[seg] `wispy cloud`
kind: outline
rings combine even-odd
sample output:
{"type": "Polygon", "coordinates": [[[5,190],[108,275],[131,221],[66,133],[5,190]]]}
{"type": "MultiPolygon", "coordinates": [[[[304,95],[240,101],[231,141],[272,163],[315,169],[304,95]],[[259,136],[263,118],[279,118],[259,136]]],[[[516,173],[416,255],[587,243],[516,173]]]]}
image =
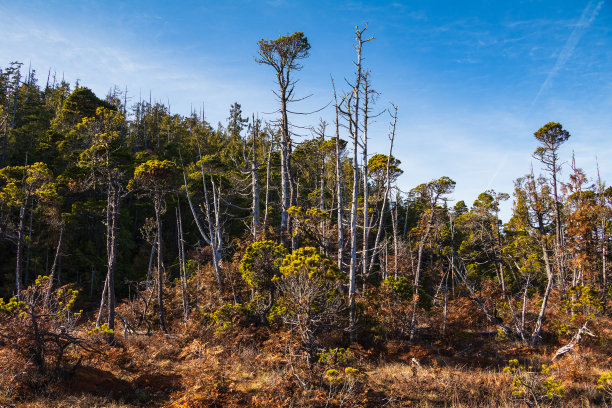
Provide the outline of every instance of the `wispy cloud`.
{"type": "Polygon", "coordinates": [[[580,39],[586,30],[591,24],[592,24],[605,1],[600,0],[597,4],[592,0],[586,6],[578,22],[574,27],[569,37],[556,60],[554,67],[549,73],[545,80],[542,84],[531,105],[534,106],[544,91],[550,86],[555,75],[560,71],[570,58],[580,39]]]}

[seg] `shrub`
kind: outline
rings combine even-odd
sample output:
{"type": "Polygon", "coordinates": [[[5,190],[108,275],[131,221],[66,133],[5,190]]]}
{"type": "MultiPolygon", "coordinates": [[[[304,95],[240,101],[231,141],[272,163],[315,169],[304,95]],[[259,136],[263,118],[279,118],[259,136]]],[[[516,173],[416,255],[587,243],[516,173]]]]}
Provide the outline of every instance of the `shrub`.
{"type": "Polygon", "coordinates": [[[344,298],[340,291],[340,284],[345,278],[336,265],[328,258],[321,254],[314,247],[307,247],[298,249],[284,258],[280,268],[281,276],[274,279],[281,297],[276,303],[269,318],[279,320],[299,334],[302,344],[309,352],[309,358],[314,356],[316,336],[323,329],[337,327],[345,307],[344,298]]]}
{"type": "Polygon", "coordinates": [[[564,395],[564,388],[561,381],[556,379],[550,375],[550,368],[546,365],[542,364],[540,370],[536,370],[531,366],[526,367],[520,364],[517,359],[509,360],[509,365],[505,367],[503,371],[512,377],[512,383],[513,387],[512,392],[513,396],[530,406],[540,406],[542,402],[552,404],[564,395]]]}
{"type": "Polygon", "coordinates": [[[245,282],[252,288],[251,305],[250,309],[263,321],[273,304],[275,299],[275,294],[274,279],[280,275],[279,267],[283,258],[287,255],[287,251],[282,245],[270,240],[256,241],[248,247],[246,252],[240,262],[239,268],[245,282]]]}
{"type": "Polygon", "coordinates": [[[40,373],[46,373],[50,362],[57,373],[65,361],[66,352],[71,348],[78,348],[83,351],[92,352],[96,351],[89,342],[76,335],[76,325],[82,311],[76,312],[72,310],[79,292],[68,285],[52,291],[50,276],[39,276],[34,284],[21,292],[19,299],[13,298],[7,303],[0,299],[0,336],[6,340],[6,344],[17,351],[25,361],[32,361],[40,373]]]}

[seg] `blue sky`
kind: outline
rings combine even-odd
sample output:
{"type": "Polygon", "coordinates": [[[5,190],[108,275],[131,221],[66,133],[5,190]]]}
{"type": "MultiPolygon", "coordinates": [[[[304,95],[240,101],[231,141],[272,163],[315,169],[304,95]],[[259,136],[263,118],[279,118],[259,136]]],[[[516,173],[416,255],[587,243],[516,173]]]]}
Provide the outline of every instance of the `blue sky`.
{"type": "MultiPolygon", "coordinates": [[[[405,1],[205,1],[172,3],[164,1],[0,1],[0,67],[14,60],[32,64],[43,83],[49,68],[73,83],[77,79],[103,97],[111,86],[127,87],[133,103],[140,96],[171,104],[172,111],[188,115],[191,106],[204,106],[210,123],[225,122],[230,105],[238,100],[246,114],[257,113],[267,120],[275,117],[264,113],[275,111],[273,75],[269,68],[254,63],[258,39],[270,39],[296,31],[304,31],[312,46],[296,89],[300,96],[313,95],[292,109],[308,111],[325,106],[331,99],[330,74],[339,86],[352,75],[354,25],[369,23],[368,34],[376,38],[365,46],[366,64],[372,73],[373,86],[380,94],[376,107],[383,111],[392,101],[400,109],[395,154],[402,162],[401,188],[407,190],[422,182],[447,175],[457,181],[455,200],[465,199],[469,206],[479,193],[489,188],[511,194],[514,179],[529,172],[536,143],[532,133],[549,121],[560,122],[573,135],[560,152],[568,162],[574,150],[577,164],[595,177],[597,156],[602,177],[612,183],[612,1],[405,1]]],[[[373,126],[370,152],[387,152],[387,116],[381,115],[373,126]]],[[[296,122],[316,124],[320,117],[331,120],[331,108],[296,122]]],[[[509,214],[510,202],[504,209],[505,219],[509,214]]]]}

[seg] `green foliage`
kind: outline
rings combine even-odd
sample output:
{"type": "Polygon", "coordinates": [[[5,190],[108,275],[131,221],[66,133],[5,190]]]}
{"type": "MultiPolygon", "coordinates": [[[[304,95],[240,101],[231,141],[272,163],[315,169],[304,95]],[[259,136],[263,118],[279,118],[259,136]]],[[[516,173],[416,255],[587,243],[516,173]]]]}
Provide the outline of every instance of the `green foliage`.
{"type": "Polygon", "coordinates": [[[382,288],[386,290],[392,290],[399,299],[404,300],[408,300],[412,298],[414,290],[413,286],[409,282],[405,277],[401,276],[396,279],[392,276],[390,276],[382,282],[382,288]]]}
{"type": "Polygon", "coordinates": [[[45,201],[50,201],[57,198],[57,194],[52,174],[47,165],[41,162],[39,162],[26,166],[8,166],[0,169],[0,201],[12,207],[19,207],[30,199],[35,198],[45,201]]]}
{"type": "Polygon", "coordinates": [[[213,322],[216,327],[216,333],[220,335],[236,326],[247,314],[247,308],[240,304],[228,304],[223,305],[213,313],[213,322]]]}
{"type": "Polygon", "coordinates": [[[332,282],[340,281],[345,279],[345,277],[336,265],[331,260],[320,253],[313,247],[301,248],[286,256],[283,260],[279,271],[287,278],[293,277],[304,278],[311,280],[324,280],[332,282]]]}
{"type": "Polygon", "coordinates": [[[396,180],[403,172],[399,166],[402,162],[393,156],[389,159],[388,155],[382,154],[374,154],[368,161],[368,176],[374,176],[380,182],[382,182],[386,176],[387,168],[387,164],[389,161],[389,173],[391,181],[396,180]]]}
{"type": "Polygon", "coordinates": [[[602,374],[598,379],[597,382],[597,389],[604,393],[604,394],[607,398],[612,399],[612,372],[602,374]]]}
{"type": "MultiPolygon", "coordinates": [[[[414,287],[407,278],[400,276],[396,278],[392,276],[390,276],[384,280],[381,285],[382,292],[392,292],[400,302],[406,303],[412,301],[414,294],[414,287]]],[[[425,291],[423,288],[419,287],[417,306],[426,311],[430,311],[433,306],[431,298],[425,291]]]]}
{"type": "Polygon", "coordinates": [[[345,308],[344,298],[340,291],[340,284],[346,278],[331,260],[318,252],[315,248],[305,247],[297,250],[285,257],[280,268],[281,276],[274,279],[281,296],[271,314],[293,329],[300,335],[302,343],[309,351],[312,357],[314,352],[317,334],[325,327],[332,327],[337,325],[345,308]]]}
{"type": "Polygon", "coordinates": [[[287,36],[281,36],[275,40],[267,40],[261,39],[258,43],[258,58],[255,59],[258,63],[272,66],[278,72],[285,72],[285,70],[298,69],[302,68],[297,61],[306,58],[309,53],[310,45],[307,38],[302,32],[296,32],[287,36]]]}
{"type": "Polygon", "coordinates": [[[4,299],[0,297],[0,314],[7,316],[20,314],[21,312],[25,311],[26,307],[25,302],[17,300],[16,296],[9,299],[8,303],[4,301],[4,299]]]}
{"type": "Polygon", "coordinates": [[[75,89],[65,101],[60,115],[56,121],[56,125],[62,126],[64,127],[73,126],[82,121],[83,118],[90,118],[95,116],[98,108],[104,108],[110,110],[117,110],[114,106],[98,98],[89,88],[84,87],[80,87],[75,89]]]}
{"type": "Polygon", "coordinates": [[[543,401],[551,404],[563,396],[565,390],[561,380],[557,380],[550,374],[551,370],[547,365],[542,364],[540,370],[536,370],[531,366],[527,367],[519,363],[518,359],[510,359],[508,365],[502,370],[512,377],[512,395],[522,400],[529,405],[535,405],[539,406],[543,401]]]}
{"type": "Polygon", "coordinates": [[[552,155],[555,154],[560,145],[569,139],[570,135],[568,131],[563,129],[562,124],[554,122],[549,122],[533,134],[535,137],[543,146],[538,147],[534,153],[534,155],[546,164],[552,164],[552,155]]]}
{"type": "Polygon", "coordinates": [[[328,366],[341,365],[345,365],[349,363],[349,361],[353,359],[353,354],[350,350],[350,348],[331,348],[317,353],[318,358],[318,363],[324,365],[328,366]]]}
{"type": "Polygon", "coordinates": [[[562,311],[566,312],[581,313],[585,319],[593,319],[602,313],[603,308],[599,294],[590,287],[579,285],[569,289],[567,294],[567,298],[561,302],[562,311]]]}
{"type": "Polygon", "coordinates": [[[157,203],[163,200],[164,195],[176,189],[180,174],[180,170],[174,162],[169,160],[161,160],[153,159],[145,162],[136,167],[133,179],[130,180],[127,186],[128,190],[138,190],[142,191],[144,195],[152,196],[157,203]]]}
{"type": "Polygon", "coordinates": [[[145,162],[140,165],[135,169],[134,173],[134,177],[139,179],[143,179],[148,178],[159,180],[164,180],[168,175],[172,175],[178,173],[178,168],[174,162],[167,160],[162,160],[153,159],[145,162]]]}
{"type": "Polygon", "coordinates": [[[104,323],[99,326],[95,326],[95,323],[91,323],[94,327],[86,333],[90,336],[94,337],[99,336],[103,337],[112,338],[114,334],[113,330],[109,328],[108,323],[104,323]]]}
{"type": "Polygon", "coordinates": [[[259,291],[272,290],[272,280],[279,275],[279,267],[283,258],[287,255],[287,251],[283,245],[270,240],[256,241],[248,247],[246,252],[241,260],[239,268],[243,278],[248,285],[259,291]]]}
{"type": "Polygon", "coordinates": [[[83,311],[73,311],[79,292],[68,285],[64,286],[54,290],[51,286],[50,276],[38,276],[33,284],[21,292],[19,299],[13,298],[7,303],[0,299],[0,331],[8,347],[15,348],[25,361],[33,361],[40,372],[45,372],[49,358],[55,359],[55,370],[59,369],[65,357],[65,350],[73,346],[89,350],[85,341],[77,336],[76,327],[83,311]]]}

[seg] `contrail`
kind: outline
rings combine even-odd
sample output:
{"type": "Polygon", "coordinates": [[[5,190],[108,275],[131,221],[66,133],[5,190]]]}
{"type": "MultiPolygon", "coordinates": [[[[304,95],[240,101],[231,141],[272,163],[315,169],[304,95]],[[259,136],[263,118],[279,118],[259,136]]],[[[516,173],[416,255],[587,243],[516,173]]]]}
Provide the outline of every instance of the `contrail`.
{"type": "Polygon", "coordinates": [[[586,29],[589,27],[596,17],[604,2],[603,0],[599,1],[594,7],[594,1],[592,0],[586,6],[579,20],[565,44],[558,57],[554,66],[541,86],[531,105],[533,107],[536,103],[543,92],[550,84],[553,78],[566,63],[571,56],[578,42],[586,29]]]}
{"type": "Polygon", "coordinates": [[[499,161],[499,163],[495,171],[491,177],[487,185],[486,190],[490,189],[494,181],[499,174],[502,168],[503,168],[507,161],[509,155],[506,153],[503,157],[501,161],[499,161]]]}

